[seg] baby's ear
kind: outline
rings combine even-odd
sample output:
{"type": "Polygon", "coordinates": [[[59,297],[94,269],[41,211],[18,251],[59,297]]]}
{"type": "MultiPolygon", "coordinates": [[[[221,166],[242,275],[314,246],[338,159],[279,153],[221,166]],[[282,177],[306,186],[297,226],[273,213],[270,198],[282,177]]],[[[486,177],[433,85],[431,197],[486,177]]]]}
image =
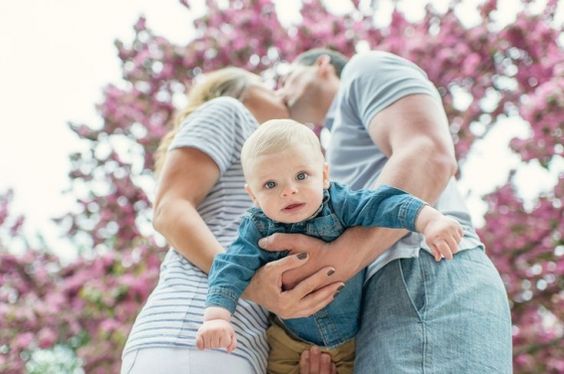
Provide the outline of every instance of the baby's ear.
{"type": "Polygon", "coordinates": [[[329,171],[329,167],[327,162],[324,162],[323,169],[323,185],[324,189],[328,189],[330,186],[329,171]]]}
{"type": "Polygon", "coordinates": [[[253,202],[254,204],[258,206],[256,200],[256,198],[248,184],[245,184],[244,188],[247,193],[253,202]]]}

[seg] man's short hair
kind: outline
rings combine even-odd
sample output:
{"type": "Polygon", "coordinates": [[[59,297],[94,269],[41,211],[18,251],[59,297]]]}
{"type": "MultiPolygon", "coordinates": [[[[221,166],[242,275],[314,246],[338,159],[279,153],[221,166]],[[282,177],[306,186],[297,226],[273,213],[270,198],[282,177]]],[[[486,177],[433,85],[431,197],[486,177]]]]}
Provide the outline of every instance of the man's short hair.
{"type": "Polygon", "coordinates": [[[303,52],[302,54],[298,55],[294,62],[303,65],[310,66],[314,65],[315,61],[322,55],[326,55],[330,57],[330,63],[335,69],[336,75],[340,78],[342,71],[344,67],[348,62],[348,58],[339,52],[330,49],[324,48],[316,48],[303,52]]]}

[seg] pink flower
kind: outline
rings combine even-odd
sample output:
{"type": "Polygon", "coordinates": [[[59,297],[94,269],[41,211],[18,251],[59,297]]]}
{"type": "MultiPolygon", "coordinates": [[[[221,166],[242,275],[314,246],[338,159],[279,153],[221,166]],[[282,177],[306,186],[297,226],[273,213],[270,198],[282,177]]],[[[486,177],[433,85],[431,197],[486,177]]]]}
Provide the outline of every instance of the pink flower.
{"type": "Polygon", "coordinates": [[[31,345],[34,339],[34,335],[30,332],[25,332],[27,333],[22,333],[17,336],[13,344],[14,348],[16,349],[20,349],[31,348],[31,345]]]}
{"type": "Polygon", "coordinates": [[[39,331],[38,338],[38,343],[40,348],[44,349],[49,348],[54,345],[57,340],[58,336],[51,328],[45,327],[39,331]]]}

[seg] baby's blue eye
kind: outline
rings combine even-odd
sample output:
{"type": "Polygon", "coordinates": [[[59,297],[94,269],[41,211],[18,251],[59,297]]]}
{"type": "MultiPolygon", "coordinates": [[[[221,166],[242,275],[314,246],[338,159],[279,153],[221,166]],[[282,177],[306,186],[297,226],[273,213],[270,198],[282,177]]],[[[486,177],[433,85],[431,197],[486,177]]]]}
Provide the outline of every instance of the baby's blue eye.
{"type": "Polygon", "coordinates": [[[264,186],[267,189],[271,189],[275,187],[276,187],[276,182],[272,181],[269,181],[265,183],[264,186]]]}
{"type": "Polygon", "coordinates": [[[296,179],[299,180],[305,180],[308,176],[309,175],[305,172],[300,172],[296,175],[296,179]]]}

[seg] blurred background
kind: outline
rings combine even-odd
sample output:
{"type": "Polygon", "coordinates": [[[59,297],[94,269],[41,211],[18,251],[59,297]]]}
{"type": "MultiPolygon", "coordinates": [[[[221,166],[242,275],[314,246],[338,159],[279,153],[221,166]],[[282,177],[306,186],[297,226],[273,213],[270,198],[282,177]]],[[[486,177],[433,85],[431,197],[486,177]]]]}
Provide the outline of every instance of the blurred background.
{"type": "Polygon", "coordinates": [[[422,67],[440,90],[449,119],[460,167],[459,179],[477,228],[505,282],[512,307],[515,373],[564,373],[564,255],[563,230],[564,168],[562,139],[564,127],[564,3],[555,0],[455,1],[244,0],[97,2],[62,0],[26,0],[0,3],[0,91],[3,119],[0,126],[0,373],[119,373],[119,356],[130,326],[158,278],[158,265],[167,245],[152,229],[150,208],[154,184],[153,153],[196,75],[232,64],[260,73],[272,84],[297,54],[312,47],[327,46],[348,55],[371,49],[386,50],[410,59],[422,67]]]}

